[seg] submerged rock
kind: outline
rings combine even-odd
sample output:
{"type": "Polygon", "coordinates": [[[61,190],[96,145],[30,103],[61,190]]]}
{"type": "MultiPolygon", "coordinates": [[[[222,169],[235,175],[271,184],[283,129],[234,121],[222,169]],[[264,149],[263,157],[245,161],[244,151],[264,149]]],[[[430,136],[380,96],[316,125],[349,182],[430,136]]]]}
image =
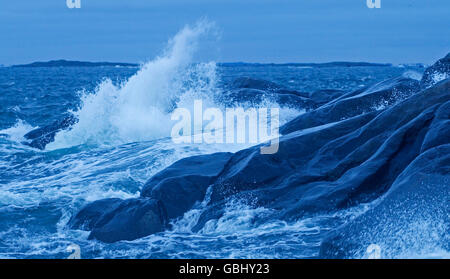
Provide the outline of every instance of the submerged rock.
{"type": "Polygon", "coordinates": [[[73,125],[79,121],[74,115],[69,115],[63,119],[56,121],[49,125],[39,128],[35,129],[24,135],[24,138],[31,142],[25,142],[24,144],[28,145],[34,148],[41,149],[41,150],[45,149],[46,145],[54,141],[55,136],[57,132],[70,128],[73,125]]]}
{"type": "Polygon", "coordinates": [[[146,236],[166,229],[169,220],[182,216],[187,211],[193,207],[195,203],[203,200],[207,189],[215,177],[219,174],[230,157],[232,153],[217,153],[213,154],[189,157],[178,161],[152,177],[144,186],[141,193],[141,198],[124,200],[118,199],[105,199],[92,202],[81,209],[68,223],[69,227],[73,229],[91,230],[90,239],[96,239],[106,242],[113,242],[121,240],[131,240],[146,236]]]}
{"type": "Polygon", "coordinates": [[[75,229],[92,230],[88,239],[95,239],[109,243],[121,240],[132,240],[162,231],[167,228],[168,220],[165,208],[161,202],[153,199],[141,198],[124,200],[118,199],[107,199],[96,201],[82,208],[69,222],[69,227],[75,229]]]}
{"type": "Polygon", "coordinates": [[[308,111],[316,108],[344,94],[344,91],[331,89],[319,90],[311,93],[307,92],[301,92],[289,89],[270,81],[255,79],[246,77],[236,78],[231,85],[227,87],[223,95],[220,100],[223,103],[231,106],[237,103],[256,105],[266,101],[271,101],[283,106],[301,109],[308,111]]]}
{"type": "Polygon", "coordinates": [[[255,106],[264,102],[273,102],[279,105],[295,108],[307,110],[313,109],[317,107],[318,103],[310,98],[310,94],[293,90],[290,90],[282,86],[270,81],[256,79],[245,77],[235,79],[229,86],[226,86],[225,90],[219,98],[219,101],[227,106],[232,106],[239,104],[255,106]]]}
{"type": "Polygon", "coordinates": [[[247,77],[242,77],[234,80],[230,87],[238,89],[247,88],[256,89],[264,91],[269,91],[285,89],[285,87],[270,81],[265,80],[255,79],[247,77]]]}
{"type": "Polygon", "coordinates": [[[237,104],[241,104],[254,107],[262,103],[267,102],[272,102],[281,106],[288,107],[305,110],[310,110],[318,107],[319,104],[307,97],[302,96],[299,92],[290,90],[270,91],[265,91],[257,89],[246,88],[244,89],[232,90],[224,93],[221,97],[220,102],[228,106],[232,107],[237,104]]]}
{"type": "Polygon", "coordinates": [[[68,226],[74,229],[88,230],[92,230],[95,226],[98,221],[103,217],[106,212],[111,212],[118,207],[124,200],[117,198],[111,198],[95,201],[84,207],[73,217],[69,220],[68,226]]]}

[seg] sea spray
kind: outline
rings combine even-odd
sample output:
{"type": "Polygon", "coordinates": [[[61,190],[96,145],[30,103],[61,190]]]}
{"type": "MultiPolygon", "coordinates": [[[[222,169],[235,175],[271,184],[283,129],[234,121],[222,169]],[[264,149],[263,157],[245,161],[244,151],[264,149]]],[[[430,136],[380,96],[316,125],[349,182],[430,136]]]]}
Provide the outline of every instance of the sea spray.
{"type": "MultiPolygon", "coordinates": [[[[204,110],[215,108],[226,109],[218,96],[222,94],[222,90],[218,85],[218,76],[216,63],[212,62],[204,63],[193,63],[193,58],[199,41],[214,30],[214,25],[202,19],[194,27],[186,26],[168,42],[168,46],[162,55],[142,65],[138,72],[120,85],[116,85],[109,79],[103,80],[96,88],[93,93],[81,92],[81,107],[76,111],[71,112],[80,120],[71,129],[62,131],[57,134],[54,141],[47,145],[47,150],[52,150],[85,144],[95,146],[115,146],[126,143],[147,141],[171,136],[172,127],[177,123],[171,117],[173,111],[179,107],[193,112],[195,100],[202,100],[204,110]]],[[[267,107],[280,109],[280,125],[302,112],[288,106],[281,108],[278,103],[264,99],[258,104],[252,104],[252,107],[267,107]]],[[[202,133],[202,126],[193,133],[202,133]]],[[[238,104],[246,107],[246,102],[238,104]]]]}
{"type": "Polygon", "coordinates": [[[0,131],[0,137],[5,137],[10,140],[16,142],[20,142],[25,140],[24,135],[35,128],[27,123],[28,122],[19,119],[14,126],[1,130],[0,131]]]}
{"type": "Polygon", "coordinates": [[[113,145],[130,142],[150,140],[169,136],[171,128],[170,121],[170,113],[180,101],[185,106],[190,106],[186,102],[193,99],[189,95],[197,96],[201,95],[207,99],[215,93],[216,69],[215,63],[193,64],[193,56],[201,37],[206,35],[213,28],[213,24],[203,20],[198,22],[194,27],[186,26],[170,40],[166,49],[162,55],[142,65],[139,71],[122,84],[117,86],[110,80],[106,79],[100,83],[92,94],[83,94],[81,98],[81,105],[78,111],[73,112],[79,121],[72,129],[58,133],[55,137],[55,141],[46,147],[50,150],[83,144],[94,145],[113,145]]]}
{"type": "MultiPolygon", "coordinates": [[[[42,152],[19,144],[23,141],[22,136],[36,125],[42,125],[48,115],[57,116],[69,106],[65,104],[79,98],[75,93],[77,89],[99,81],[101,76],[111,76],[115,81],[116,72],[122,81],[138,69],[104,67],[56,68],[24,69],[23,79],[16,80],[18,68],[3,68],[11,79],[4,82],[11,86],[1,92],[7,93],[0,96],[7,108],[21,107],[21,113],[3,114],[3,134],[0,138],[0,170],[2,174],[0,192],[0,258],[67,258],[70,254],[65,249],[73,243],[80,246],[83,258],[286,258],[318,257],[320,243],[326,233],[360,214],[352,209],[342,217],[340,211],[288,221],[273,217],[267,207],[261,208],[246,201],[231,201],[224,207],[225,213],[200,231],[192,231],[201,215],[208,207],[203,203],[194,207],[175,223],[173,229],[141,239],[108,244],[88,240],[89,231],[68,230],[66,225],[71,216],[87,203],[106,198],[117,198],[126,199],[138,197],[143,184],[152,176],[181,158],[223,151],[235,152],[243,147],[233,145],[205,144],[173,144],[170,138],[95,148],[78,147],[42,152]],[[50,103],[47,97],[33,99],[42,88],[53,88],[57,85],[50,103]],[[8,128],[18,121],[23,123],[16,132],[8,128]],[[66,73],[80,73],[66,84],[66,73]]],[[[313,69],[301,69],[293,67],[279,67],[279,73],[271,65],[219,67],[217,73],[225,79],[218,84],[229,84],[239,77],[249,76],[264,80],[274,81],[284,86],[292,86],[287,80],[296,80],[295,90],[312,92],[329,86],[346,91],[363,83],[368,86],[402,74],[407,69],[395,67],[344,67],[313,69]]],[[[186,107],[198,95],[205,96],[215,88],[215,83],[206,79],[200,81],[209,86],[193,86],[188,81],[200,79],[185,79],[182,94],[174,100],[174,107],[186,107]]],[[[217,69],[214,63],[188,65],[184,74],[194,76],[199,73],[206,78],[217,69]]],[[[427,248],[411,255],[412,249],[404,251],[401,256],[414,258],[421,257],[449,258],[448,251],[435,251],[427,248]]],[[[235,105],[246,108],[273,107],[276,103],[255,103],[251,98],[235,105]]],[[[293,107],[290,114],[280,108],[280,122],[298,115],[293,107]]],[[[380,245],[382,254],[386,252],[386,242],[378,240],[372,243],[380,245]]],[[[424,70],[419,67],[410,67],[419,73],[424,70]]],[[[200,98],[207,107],[207,103],[204,98],[200,98]]],[[[89,88],[91,94],[98,92],[89,88]]],[[[234,105],[226,102],[227,107],[234,105]]]]}

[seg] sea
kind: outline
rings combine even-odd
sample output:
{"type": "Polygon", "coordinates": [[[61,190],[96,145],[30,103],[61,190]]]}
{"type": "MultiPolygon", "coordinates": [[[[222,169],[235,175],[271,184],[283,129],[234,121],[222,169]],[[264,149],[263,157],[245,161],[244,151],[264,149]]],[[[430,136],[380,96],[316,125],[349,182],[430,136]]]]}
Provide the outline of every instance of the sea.
{"type": "MultiPolygon", "coordinates": [[[[184,29],[171,40],[162,54],[138,66],[72,67],[0,67],[0,258],[67,258],[70,254],[69,245],[79,245],[82,258],[314,258],[318,256],[320,244],[326,233],[365,212],[372,205],[364,204],[348,209],[292,221],[270,220],[255,223],[269,213],[269,209],[253,206],[237,200],[230,200],[226,206],[225,214],[208,227],[196,232],[192,230],[201,211],[202,202],[177,220],[172,220],[171,229],[132,241],[121,241],[109,244],[87,239],[90,232],[69,229],[67,223],[85,204],[104,198],[127,198],[138,197],[143,186],[150,177],[181,158],[223,151],[234,152],[249,147],[250,143],[238,144],[174,143],[170,136],[172,123],[171,114],[176,108],[191,107],[194,100],[201,98],[205,106],[225,109],[230,104],[221,102],[220,96],[236,79],[244,77],[273,82],[289,90],[301,92],[312,92],[324,89],[352,91],[401,75],[420,79],[424,68],[418,65],[362,66],[353,67],[339,66],[318,67],[289,64],[225,64],[212,61],[194,62],[195,44],[199,37],[198,30],[184,29]],[[44,127],[70,114],[76,115],[78,121],[71,129],[58,132],[54,140],[42,151],[28,146],[24,135],[35,128],[44,127]]],[[[281,126],[306,110],[302,108],[270,101],[257,104],[249,100],[245,107],[279,107],[281,126]]]]}

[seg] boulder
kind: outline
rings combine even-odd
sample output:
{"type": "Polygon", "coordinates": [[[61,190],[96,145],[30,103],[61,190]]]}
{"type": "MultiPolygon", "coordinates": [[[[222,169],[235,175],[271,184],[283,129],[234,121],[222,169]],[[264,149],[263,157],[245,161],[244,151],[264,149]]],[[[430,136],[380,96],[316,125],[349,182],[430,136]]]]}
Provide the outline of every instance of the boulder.
{"type": "Polygon", "coordinates": [[[270,81],[258,79],[256,79],[248,77],[241,77],[234,80],[231,85],[231,88],[239,89],[246,88],[256,89],[264,91],[270,91],[274,90],[285,89],[285,87],[270,81]]]}
{"type": "Polygon", "coordinates": [[[146,182],[141,192],[141,197],[150,197],[158,200],[162,202],[167,210],[168,218],[173,219],[181,216],[192,207],[195,203],[203,200],[207,189],[212,184],[213,180],[223,169],[232,154],[230,153],[216,153],[214,154],[189,157],[178,161],[155,175],[146,182]]]}
{"type": "Polygon", "coordinates": [[[167,228],[168,222],[166,211],[162,203],[154,199],[142,198],[126,199],[128,200],[112,199],[107,199],[96,201],[82,208],[69,222],[70,228],[75,229],[92,230],[88,239],[96,239],[106,243],[110,243],[122,240],[132,240],[162,231],[167,228]]]}
{"type": "Polygon", "coordinates": [[[34,148],[40,149],[41,150],[45,149],[47,144],[54,141],[54,136],[55,138],[56,133],[62,130],[70,128],[73,125],[79,121],[74,115],[70,115],[61,120],[55,121],[52,124],[39,128],[33,130],[24,135],[25,140],[26,138],[30,142],[24,142],[24,144],[28,145],[34,148]]]}
{"type": "Polygon", "coordinates": [[[232,107],[238,104],[256,107],[261,104],[267,101],[275,103],[281,106],[295,108],[299,109],[310,110],[319,107],[317,103],[307,97],[302,96],[299,92],[291,90],[265,91],[258,89],[245,88],[247,89],[240,89],[227,91],[223,93],[221,97],[220,102],[228,106],[232,107]]]}
{"type": "Polygon", "coordinates": [[[98,221],[101,219],[106,212],[110,212],[117,208],[124,200],[117,198],[110,198],[108,199],[104,199],[93,202],[84,207],[74,216],[70,219],[68,224],[70,228],[76,229],[85,230],[89,231],[93,229],[98,221]]]}
{"type": "Polygon", "coordinates": [[[232,153],[216,153],[209,155],[194,156],[180,160],[153,176],[143,187],[140,198],[136,198],[124,200],[120,199],[104,199],[93,202],[85,206],[69,221],[68,226],[73,229],[78,229],[91,231],[88,239],[95,239],[109,243],[124,240],[132,240],[156,233],[168,228],[168,222],[172,219],[179,217],[193,207],[195,203],[203,200],[208,187],[216,176],[221,172],[232,153]]]}

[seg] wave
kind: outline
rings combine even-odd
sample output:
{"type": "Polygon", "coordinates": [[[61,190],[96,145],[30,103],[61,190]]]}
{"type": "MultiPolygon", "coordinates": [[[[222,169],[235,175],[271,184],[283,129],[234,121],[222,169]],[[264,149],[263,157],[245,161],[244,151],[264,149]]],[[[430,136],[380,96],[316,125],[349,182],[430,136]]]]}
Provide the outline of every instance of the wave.
{"type": "Polygon", "coordinates": [[[170,136],[170,111],[179,106],[188,106],[194,96],[200,97],[204,100],[209,98],[216,93],[216,66],[214,62],[207,63],[193,64],[193,56],[201,37],[209,33],[215,26],[211,23],[204,20],[198,22],[192,27],[187,25],[168,42],[168,46],[162,55],[142,65],[138,72],[131,77],[125,82],[117,86],[109,79],[102,80],[93,93],[82,93],[80,109],[72,113],[80,120],[69,130],[60,132],[55,136],[55,141],[47,146],[49,150],[84,144],[105,145],[110,145],[149,140],[170,136]]]}
{"type": "Polygon", "coordinates": [[[0,137],[5,137],[9,140],[16,142],[20,142],[25,140],[24,137],[25,134],[36,128],[32,126],[25,121],[19,119],[14,125],[8,128],[1,130],[0,131],[0,137]]]}
{"type": "MultiPolygon", "coordinates": [[[[103,80],[96,88],[93,93],[81,92],[81,107],[76,111],[71,111],[79,121],[70,129],[61,131],[56,134],[54,142],[47,145],[47,150],[52,150],[85,144],[96,146],[115,146],[126,143],[147,141],[171,136],[171,113],[177,108],[184,108],[194,112],[194,100],[202,99],[203,110],[210,108],[218,108],[225,110],[226,105],[220,97],[223,90],[219,86],[219,80],[216,62],[198,63],[193,63],[193,58],[200,39],[210,33],[214,28],[214,24],[203,20],[192,26],[187,25],[169,41],[167,47],[162,56],[157,57],[153,60],[142,65],[138,72],[121,84],[116,85],[109,79],[103,80]]],[[[275,107],[280,109],[280,123],[283,124],[302,112],[297,109],[287,106],[283,107],[267,98],[255,104],[248,101],[238,104],[245,107],[252,106],[275,107]]],[[[203,131],[192,131],[197,134],[203,131]]]]}

